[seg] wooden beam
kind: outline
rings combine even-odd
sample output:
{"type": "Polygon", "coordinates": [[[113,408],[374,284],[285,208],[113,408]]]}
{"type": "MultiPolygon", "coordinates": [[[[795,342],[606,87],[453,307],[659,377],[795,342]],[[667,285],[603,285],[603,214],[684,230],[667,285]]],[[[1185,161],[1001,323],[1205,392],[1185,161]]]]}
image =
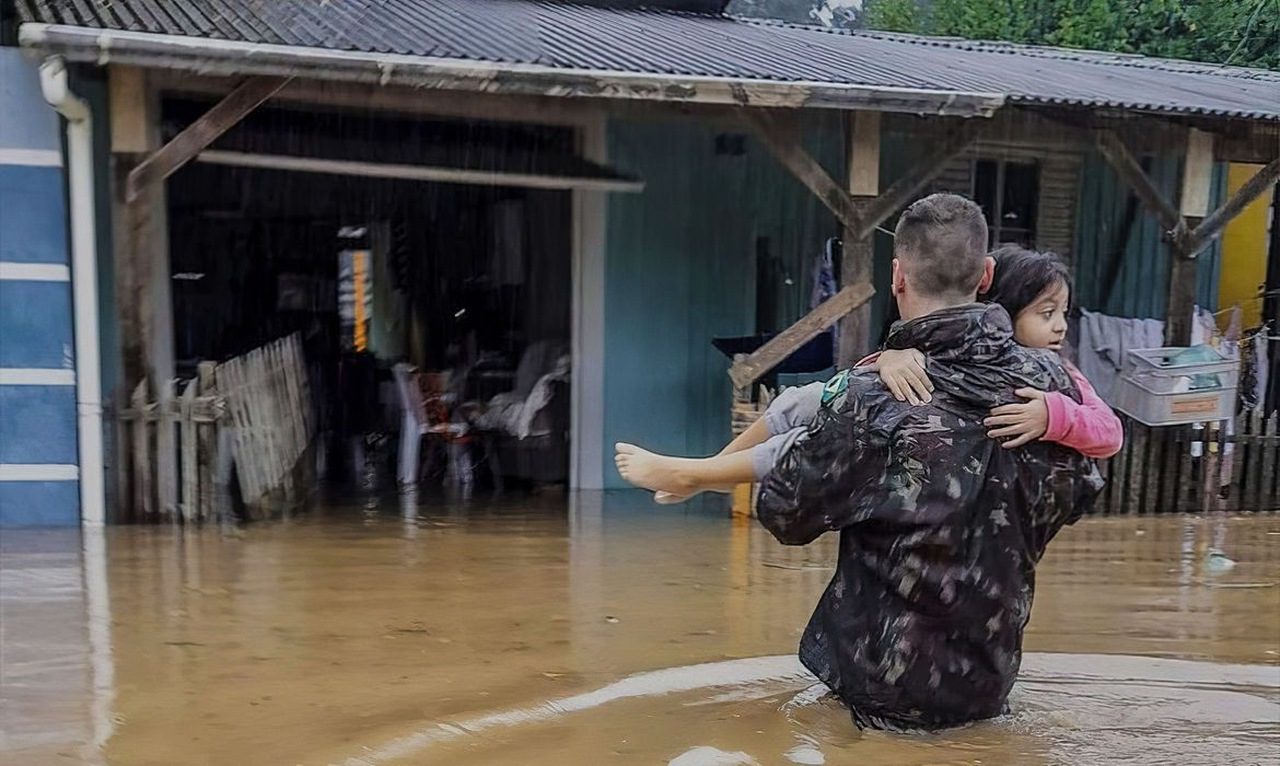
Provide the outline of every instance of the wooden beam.
{"type": "Polygon", "coordinates": [[[142,154],[150,149],[147,119],[150,111],[148,107],[147,73],[140,68],[115,65],[108,69],[110,143],[112,153],[142,154]]]}
{"type": "Polygon", "coordinates": [[[850,143],[848,161],[848,192],[855,197],[874,197],[880,193],[880,167],[882,115],[878,112],[866,111],[848,112],[850,143]]]}
{"type": "Polygon", "coordinates": [[[936,149],[913,166],[878,197],[868,203],[861,213],[858,225],[853,227],[853,238],[859,240],[868,236],[894,213],[908,205],[918,193],[944,169],[947,163],[970,146],[977,137],[982,128],[981,124],[973,121],[966,121],[942,140],[936,149]]]}
{"type": "MultiPolygon", "coordinates": [[[[857,111],[848,113],[847,132],[849,142],[847,151],[848,159],[847,187],[857,206],[860,218],[872,198],[880,193],[880,181],[881,115],[876,112],[857,111]]],[[[874,232],[857,239],[857,230],[847,227],[843,231],[843,254],[839,278],[841,286],[872,282],[874,253],[874,232]]],[[[869,303],[865,303],[844,316],[840,321],[839,343],[836,364],[841,368],[851,365],[869,349],[871,336],[869,303]]]]}
{"type": "Polygon", "coordinates": [[[1187,141],[1183,167],[1182,190],[1180,201],[1180,212],[1185,217],[1203,218],[1208,214],[1212,187],[1212,178],[1214,162],[1214,135],[1191,127],[1187,132],[1187,141]]]}
{"type": "Polygon", "coordinates": [[[644,182],[636,179],[580,176],[557,176],[424,165],[374,162],[240,152],[208,149],[197,156],[197,162],[236,167],[261,168],[323,174],[484,185],[540,189],[639,193],[644,190],[644,182]]]}
{"type": "Polygon", "coordinates": [[[859,229],[860,219],[854,200],[803,147],[802,136],[798,125],[792,117],[779,115],[760,109],[745,109],[740,112],[742,118],[791,173],[807,187],[848,229],[859,229]]]}
{"type": "Polygon", "coordinates": [[[1098,131],[1095,135],[1097,148],[1118,175],[1134,192],[1147,209],[1154,215],[1169,236],[1185,228],[1185,224],[1180,213],[1172,204],[1168,202],[1125,145],[1115,134],[1109,131],[1098,131]]]}
{"type": "Polygon", "coordinates": [[[746,358],[734,363],[728,372],[735,388],[746,389],[762,376],[786,359],[790,354],[821,333],[842,317],[867,302],[876,292],[869,283],[858,283],[844,288],[746,358]]]}
{"type": "Polygon", "coordinates": [[[162,147],[149,156],[130,172],[126,189],[126,200],[131,202],[138,198],[144,188],[163,180],[196,157],[199,153],[283,87],[290,79],[281,77],[255,77],[245,81],[213,107],[162,147]]]}
{"type": "Polygon", "coordinates": [[[1203,220],[1190,234],[1188,244],[1191,253],[1197,253],[1208,245],[1210,241],[1222,231],[1229,222],[1237,216],[1251,203],[1280,180],[1280,158],[1276,158],[1260,169],[1231,198],[1203,220]]]}

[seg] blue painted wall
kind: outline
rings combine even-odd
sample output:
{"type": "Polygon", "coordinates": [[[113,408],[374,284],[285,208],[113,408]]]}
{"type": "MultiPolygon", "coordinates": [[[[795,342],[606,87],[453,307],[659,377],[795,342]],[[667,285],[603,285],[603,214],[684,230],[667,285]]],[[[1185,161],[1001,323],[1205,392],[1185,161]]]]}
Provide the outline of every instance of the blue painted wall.
{"type": "MultiPolygon", "coordinates": [[[[746,335],[755,331],[756,238],[766,237],[784,265],[776,289],[783,321],[798,319],[808,310],[812,266],[826,238],[839,233],[831,214],[758,143],[748,137],[743,155],[716,154],[716,136],[727,129],[689,120],[616,121],[609,124],[608,163],[645,180],[642,194],[613,194],[609,202],[606,253],[604,474],[606,487],[624,486],[612,464],[612,443],[626,440],[659,451],[685,455],[710,454],[728,441],[731,388],[727,377],[728,361],[710,345],[713,336],[746,335]]],[[[836,178],[842,177],[844,137],[839,115],[817,115],[805,126],[808,148],[836,178]]]]}
{"type": "Polygon", "coordinates": [[[75,386],[30,379],[32,374],[56,381],[72,366],[72,316],[69,274],[56,268],[69,264],[60,121],[41,96],[36,68],[15,49],[0,47],[0,169],[0,526],[75,525],[80,518],[77,481],[47,481],[48,474],[73,475],[77,457],[75,386]],[[32,264],[43,268],[31,274],[32,264]]]}
{"type": "MultiPolygon", "coordinates": [[[[1160,227],[1154,217],[1139,205],[1137,217],[1125,243],[1115,285],[1108,293],[1107,283],[1116,237],[1122,232],[1129,192],[1101,156],[1095,153],[1086,158],[1083,170],[1077,215],[1076,248],[1076,300],[1085,308],[1117,316],[1166,319],[1170,255],[1160,236],[1160,227]]],[[[1199,256],[1197,294],[1200,305],[1216,309],[1218,300],[1219,242],[1199,256]]],[[[1149,173],[1167,199],[1177,200],[1181,181],[1181,160],[1176,154],[1149,157],[1149,173]]],[[[1225,167],[1220,163],[1215,169],[1210,208],[1216,207],[1225,198],[1226,178],[1225,167]]]]}

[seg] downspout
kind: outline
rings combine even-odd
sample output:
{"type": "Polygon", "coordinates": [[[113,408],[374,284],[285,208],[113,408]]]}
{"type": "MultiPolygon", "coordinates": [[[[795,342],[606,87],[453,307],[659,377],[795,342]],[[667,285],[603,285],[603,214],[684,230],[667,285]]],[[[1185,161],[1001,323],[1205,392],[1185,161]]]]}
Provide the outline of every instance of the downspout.
{"type": "Polygon", "coordinates": [[[105,500],[98,306],[92,134],[91,112],[86,101],[71,92],[65,63],[59,55],[47,58],[40,68],[40,80],[43,94],[48,103],[66,119],[72,274],[81,520],[83,526],[101,526],[105,521],[105,500]]]}

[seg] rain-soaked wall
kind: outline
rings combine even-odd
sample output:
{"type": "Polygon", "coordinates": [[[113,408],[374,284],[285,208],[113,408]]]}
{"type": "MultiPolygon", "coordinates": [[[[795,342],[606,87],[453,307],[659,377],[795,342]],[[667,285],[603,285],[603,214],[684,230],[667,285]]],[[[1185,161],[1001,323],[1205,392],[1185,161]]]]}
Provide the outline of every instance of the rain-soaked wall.
{"type": "MultiPolygon", "coordinates": [[[[1160,237],[1160,226],[1153,216],[1138,204],[1131,225],[1127,220],[1133,203],[1126,185],[1121,182],[1102,157],[1095,152],[1087,157],[1082,175],[1077,217],[1076,300],[1084,308],[1118,316],[1166,319],[1170,254],[1160,237]],[[1117,268],[1114,260],[1121,255],[1117,268]]],[[[1181,180],[1181,161],[1177,155],[1165,153],[1142,158],[1147,170],[1167,199],[1176,201],[1181,180]]],[[[1200,305],[1217,309],[1218,291],[1219,240],[1215,240],[1213,245],[1198,257],[1197,299],[1200,305]]],[[[1219,162],[1214,169],[1210,209],[1224,201],[1226,183],[1225,164],[1219,162]]]]}
{"type": "Polygon", "coordinates": [[[72,313],[60,130],[57,116],[41,96],[36,67],[15,49],[1,48],[0,53],[0,201],[0,526],[67,525],[78,523],[76,412],[72,348],[72,313]]]}
{"type": "MultiPolygon", "coordinates": [[[[706,454],[717,450],[729,437],[730,384],[727,377],[728,361],[710,344],[713,337],[751,334],[755,331],[757,249],[763,247],[781,260],[775,283],[778,317],[785,324],[808,311],[812,267],[826,239],[839,233],[834,217],[757,142],[744,136],[739,154],[733,127],[686,120],[611,121],[608,131],[608,164],[645,180],[643,193],[610,195],[607,217],[605,308],[605,487],[622,486],[612,463],[612,443],[622,440],[675,454],[706,454]]],[[[844,176],[844,136],[840,114],[811,115],[805,128],[808,147],[836,179],[844,176]]]]}

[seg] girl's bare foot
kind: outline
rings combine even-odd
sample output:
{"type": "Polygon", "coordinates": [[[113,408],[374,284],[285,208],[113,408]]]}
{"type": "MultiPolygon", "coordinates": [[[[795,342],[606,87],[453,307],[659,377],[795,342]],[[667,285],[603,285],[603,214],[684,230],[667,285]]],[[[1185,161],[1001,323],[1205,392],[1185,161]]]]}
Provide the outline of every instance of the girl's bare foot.
{"type": "Polygon", "coordinates": [[[615,462],[622,477],[632,484],[642,488],[678,496],[690,496],[697,490],[692,484],[681,476],[680,464],[684,461],[650,452],[630,444],[618,443],[616,447],[615,462]]]}

